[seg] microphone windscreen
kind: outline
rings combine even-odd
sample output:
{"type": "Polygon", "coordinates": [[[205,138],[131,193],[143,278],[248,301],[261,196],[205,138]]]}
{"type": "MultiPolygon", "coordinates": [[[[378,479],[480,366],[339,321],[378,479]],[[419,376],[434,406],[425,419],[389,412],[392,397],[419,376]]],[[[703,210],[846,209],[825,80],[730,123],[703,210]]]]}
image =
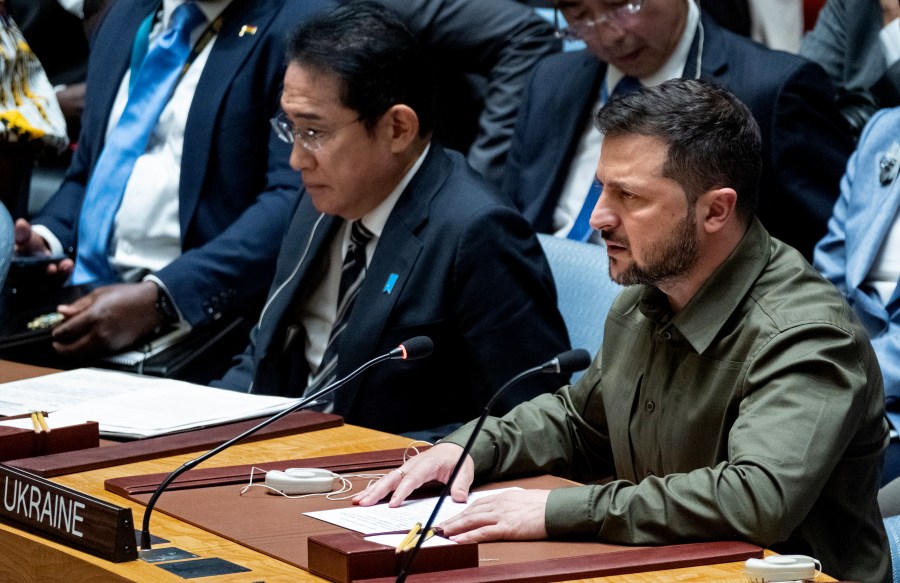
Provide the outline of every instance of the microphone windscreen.
{"type": "Polygon", "coordinates": [[[586,369],[591,364],[591,358],[589,353],[584,349],[575,349],[564,352],[558,355],[557,359],[560,373],[568,374],[586,369]]]}
{"type": "Polygon", "coordinates": [[[434,346],[432,340],[426,336],[417,336],[402,342],[400,346],[405,350],[404,360],[417,360],[428,356],[432,353],[434,346]]]}

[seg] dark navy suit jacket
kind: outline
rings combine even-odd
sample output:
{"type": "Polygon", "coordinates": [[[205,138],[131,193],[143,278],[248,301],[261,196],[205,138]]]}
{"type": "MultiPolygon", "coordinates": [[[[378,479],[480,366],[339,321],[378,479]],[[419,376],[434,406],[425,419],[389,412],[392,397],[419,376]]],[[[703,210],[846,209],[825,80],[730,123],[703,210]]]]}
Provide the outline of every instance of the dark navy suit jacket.
{"type": "MultiPolygon", "coordinates": [[[[409,432],[467,420],[477,415],[495,390],[520,371],[541,364],[569,347],[566,329],[557,308],[557,297],[549,266],[533,230],[510,204],[489,188],[460,155],[432,144],[428,156],[396,203],[379,240],[341,342],[336,375],[341,378],[366,361],[390,350],[417,334],[431,337],[435,346],[432,356],[412,362],[391,361],[376,366],[354,381],[335,392],[335,411],[350,422],[392,432],[409,432]],[[396,282],[388,292],[385,284],[396,274],[396,282]]],[[[251,345],[217,386],[260,393],[300,396],[306,386],[287,386],[286,375],[292,360],[305,359],[302,352],[284,352],[286,327],[295,322],[292,307],[299,294],[310,292],[308,282],[316,274],[341,219],[319,213],[306,196],[301,201],[283,243],[275,279],[260,320],[251,335],[251,345]]],[[[567,379],[544,373],[515,386],[501,397],[495,412],[501,414],[519,402],[561,386],[567,379]]]]}
{"type": "MultiPolygon", "coordinates": [[[[793,54],[772,50],[726,30],[704,15],[702,19],[705,34],[700,77],[727,88],[749,107],[760,126],[763,143],[763,173],[760,185],[760,201],[757,214],[769,232],[811,258],[814,245],[825,233],[832,208],[838,195],[840,178],[854,145],[833,103],[834,89],[821,67],[793,54]]],[[[581,134],[606,72],[606,65],[585,50],[549,56],[538,64],[530,83],[515,131],[502,191],[512,198],[538,232],[550,232],[553,214],[581,134]]],[[[684,77],[694,76],[698,41],[696,37],[687,61],[684,77]]]]}
{"type": "MultiPolygon", "coordinates": [[[[199,82],[186,122],[179,192],[179,207],[183,255],[155,274],[167,288],[185,319],[193,325],[204,323],[255,296],[261,297],[273,277],[279,242],[297,202],[301,179],[289,166],[290,146],[276,139],[267,120],[278,110],[285,65],[284,40],[288,30],[327,4],[321,0],[234,0],[213,46],[199,82]],[[255,34],[239,34],[242,25],[257,26],[255,34]]],[[[32,222],[48,226],[70,254],[77,243],[78,219],[87,183],[104,144],[110,111],[122,79],[128,69],[132,44],[141,21],[159,7],[159,0],[119,0],[109,9],[93,40],[89,61],[87,99],[77,151],[60,189],[32,222]]]]}

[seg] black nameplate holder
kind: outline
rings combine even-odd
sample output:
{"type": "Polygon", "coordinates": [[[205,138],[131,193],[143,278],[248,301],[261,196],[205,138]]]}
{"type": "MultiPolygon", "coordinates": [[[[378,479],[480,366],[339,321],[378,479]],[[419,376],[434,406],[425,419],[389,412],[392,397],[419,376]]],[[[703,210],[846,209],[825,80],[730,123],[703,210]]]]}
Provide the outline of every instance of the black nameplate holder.
{"type": "Polygon", "coordinates": [[[131,508],[120,507],[50,481],[37,475],[0,463],[0,521],[107,560],[118,563],[138,559],[131,508]]]}

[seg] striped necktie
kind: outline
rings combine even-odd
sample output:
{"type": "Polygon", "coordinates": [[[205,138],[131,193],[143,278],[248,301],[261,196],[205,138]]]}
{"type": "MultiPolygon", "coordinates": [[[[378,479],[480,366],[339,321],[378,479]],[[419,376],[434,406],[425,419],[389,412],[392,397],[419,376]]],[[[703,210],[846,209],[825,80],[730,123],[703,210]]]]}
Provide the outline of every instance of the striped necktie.
{"type": "MultiPolygon", "coordinates": [[[[357,219],[351,223],[350,244],[343,261],[338,298],[336,316],[321,363],[304,394],[309,395],[326,386],[336,378],[336,370],[340,346],[340,337],[347,325],[355,301],[364,281],[366,270],[366,245],[375,236],[357,219]]],[[[324,403],[320,401],[316,403],[320,409],[324,403]]],[[[324,397],[330,403],[331,397],[324,397]]]]}
{"type": "MultiPolygon", "coordinates": [[[[589,241],[593,230],[589,223],[590,217],[602,190],[602,185],[597,179],[593,179],[582,207],[567,237],[567,238],[584,242],[589,241]]],[[[619,81],[609,99],[620,97],[633,92],[642,87],[639,79],[631,76],[625,76],[619,81]]]]}
{"type": "Polygon", "coordinates": [[[190,33],[205,20],[205,16],[192,0],[175,9],[168,29],[148,53],[139,71],[131,71],[138,76],[121,117],[112,131],[92,173],[85,195],[79,220],[77,255],[71,283],[78,284],[94,281],[107,282],[117,281],[118,277],[109,261],[109,247],[114,221],[136,160],[145,152],[150,135],[180,77],[191,51],[190,33]]]}

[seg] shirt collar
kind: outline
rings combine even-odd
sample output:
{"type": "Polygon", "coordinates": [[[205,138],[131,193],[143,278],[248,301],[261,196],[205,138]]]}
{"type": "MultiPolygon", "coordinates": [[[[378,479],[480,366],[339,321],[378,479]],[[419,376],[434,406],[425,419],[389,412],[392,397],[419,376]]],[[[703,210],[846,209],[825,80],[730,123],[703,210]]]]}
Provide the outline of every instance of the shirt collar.
{"type": "MultiPolygon", "coordinates": [[[[681,77],[684,71],[688,55],[698,28],[700,17],[700,11],[694,0],[685,0],[688,4],[688,15],[684,31],[678,44],[669,59],[655,72],[645,77],[640,78],[641,84],[646,87],[655,86],[660,84],[667,80],[681,77]]],[[[607,67],[606,82],[610,92],[614,89],[624,75],[622,71],[611,64],[607,67]]]]}
{"type": "Polygon", "coordinates": [[[722,328],[742,302],[768,263],[771,253],[771,238],[759,220],[755,218],[739,244],[731,254],[706,281],[681,311],[673,316],[664,294],[654,287],[648,286],[641,295],[641,311],[647,317],[660,324],[671,323],[698,354],[703,353],[717,336],[722,328]]]}
{"type": "Polygon", "coordinates": [[[411,167],[392,191],[379,205],[360,219],[363,225],[377,237],[380,237],[386,223],[397,201],[407,186],[421,166],[430,148],[430,142],[411,167]]]}
{"type": "MultiPolygon", "coordinates": [[[[205,0],[202,2],[195,2],[206,18],[207,23],[213,22],[228,6],[234,0],[205,0]]],[[[185,3],[186,0],[163,0],[163,12],[162,17],[163,31],[167,28],[173,12],[179,6],[185,3]]]]}

